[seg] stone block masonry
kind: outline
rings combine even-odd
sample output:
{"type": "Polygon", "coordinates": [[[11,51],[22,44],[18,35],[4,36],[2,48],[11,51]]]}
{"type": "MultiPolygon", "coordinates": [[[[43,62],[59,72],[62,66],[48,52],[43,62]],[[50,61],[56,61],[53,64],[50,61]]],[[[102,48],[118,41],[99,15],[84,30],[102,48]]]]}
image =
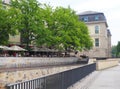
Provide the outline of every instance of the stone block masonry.
{"type": "Polygon", "coordinates": [[[59,57],[50,58],[52,57],[48,58],[50,57],[45,58],[39,57],[1,57],[0,60],[0,68],[3,68],[1,67],[5,68],[9,68],[22,67],[33,67],[40,66],[38,67],[42,66],[57,65],[61,65],[72,64],[77,62],[78,58],[74,57],[64,57],[66,58],[62,57],[58,58],[59,57]]]}
{"type": "MultiPolygon", "coordinates": [[[[0,89],[5,89],[5,85],[11,83],[15,83],[24,81],[33,79],[45,76],[52,74],[53,74],[64,71],[79,67],[81,66],[79,65],[76,65],[72,66],[62,66],[46,67],[38,67],[34,69],[34,68],[27,70],[22,69],[24,70],[14,70],[10,71],[12,70],[4,71],[5,72],[1,71],[0,74],[0,89]]],[[[9,58],[8,60],[7,58],[5,62],[5,58],[3,61],[2,59],[1,65],[8,64],[13,64],[17,63],[15,64],[19,63],[18,64],[22,62],[22,59],[24,62],[22,63],[25,63],[25,60],[27,64],[29,62],[34,62],[38,63],[40,59],[36,58],[34,59],[35,58],[30,59],[26,59],[28,60],[27,62],[24,58],[24,61],[22,58],[20,59],[21,58],[17,59],[13,59],[15,58],[11,59],[9,58]]],[[[64,59],[64,63],[65,61],[68,62],[66,61],[70,62],[74,62],[77,60],[75,59],[76,60],[70,59],[70,61],[67,57],[67,59],[64,59]]],[[[58,60],[61,64],[63,60],[62,58],[61,60],[55,59],[57,60],[53,59],[54,62],[52,63],[58,63],[58,60]]],[[[52,59],[45,59],[45,61],[44,58],[40,60],[43,60],[44,60],[44,62],[45,64],[45,62],[49,62],[51,60],[52,62],[52,59]]]]}
{"type": "Polygon", "coordinates": [[[113,67],[118,65],[119,64],[119,60],[115,59],[110,59],[106,60],[100,60],[96,62],[96,70],[101,70],[113,67]]]}

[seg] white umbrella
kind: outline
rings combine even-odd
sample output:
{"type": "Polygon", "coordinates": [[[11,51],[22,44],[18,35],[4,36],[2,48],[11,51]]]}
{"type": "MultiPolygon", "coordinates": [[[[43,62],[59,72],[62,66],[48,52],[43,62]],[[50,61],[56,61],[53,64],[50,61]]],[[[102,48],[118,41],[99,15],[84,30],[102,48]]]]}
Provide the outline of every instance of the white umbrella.
{"type": "Polygon", "coordinates": [[[15,45],[16,46],[11,46],[10,49],[14,51],[25,51],[27,50],[20,47],[15,45]]]}
{"type": "Polygon", "coordinates": [[[10,47],[4,46],[0,46],[1,49],[6,50],[11,50],[10,47]]]}
{"type": "Polygon", "coordinates": [[[0,47],[2,49],[5,47],[1,46],[0,47]]]}

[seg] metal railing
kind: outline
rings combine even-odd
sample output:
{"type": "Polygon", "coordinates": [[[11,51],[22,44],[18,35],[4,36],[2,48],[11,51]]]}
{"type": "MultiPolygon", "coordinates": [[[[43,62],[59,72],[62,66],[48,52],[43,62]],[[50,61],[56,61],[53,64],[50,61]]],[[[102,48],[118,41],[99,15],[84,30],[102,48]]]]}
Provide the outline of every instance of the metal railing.
{"type": "Polygon", "coordinates": [[[95,70],[96,70],[96,64],[94,63],[92,64],[91,64],[77,68],[70,70],[66,71],[51,75],[44,77],[39,78],[31,80],[18,83],[10,84],[6,85],[6,89],[66,89],[72,85],[86,76],[95,70]]]}

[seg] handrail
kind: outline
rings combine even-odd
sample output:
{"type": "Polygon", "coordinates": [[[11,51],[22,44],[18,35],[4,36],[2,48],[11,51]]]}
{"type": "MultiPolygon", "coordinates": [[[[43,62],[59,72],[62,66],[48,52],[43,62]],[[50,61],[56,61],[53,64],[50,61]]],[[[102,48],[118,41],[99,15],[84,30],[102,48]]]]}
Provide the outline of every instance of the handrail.
{"type": "Polygon", "coordinates": [[[17,83],[9,84],[6,85],[6,89],[66,89],[72,85],[73,84],[80,80],[95,70],[96,70],[96,63],[91,64],[87,65],[81,67],[70,70],[69,70],[55,74],[47,76],[34,79],[30,80],[29,80],[22,82],[17,83]]]}

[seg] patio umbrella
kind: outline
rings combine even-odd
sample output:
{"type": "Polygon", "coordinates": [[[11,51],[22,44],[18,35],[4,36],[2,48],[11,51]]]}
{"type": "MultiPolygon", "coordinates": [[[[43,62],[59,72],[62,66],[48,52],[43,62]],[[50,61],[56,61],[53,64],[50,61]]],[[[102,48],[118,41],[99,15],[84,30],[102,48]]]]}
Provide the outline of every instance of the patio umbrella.
{"type": "Polygon", "coordinates": [[[3,50],[4,47],[0,45],[0,50],[3,50]]]}
{"type": "Polygon", "coordinates": [[[1,49],[3,49],[3,46],[0,46],[1,49]]]}
{"type": "Polygon", "coordinates": [[[11,50],[11,48],[6,46],[0,46],[0,49],[7,50],[11,50]]]}
{"type": "Polygon", "coordinates": [[[15,46],[11,46],[10,49],[14,51],[26,51],[26,49],[24,49],[18,46],[14,45],[15,46]]]}

